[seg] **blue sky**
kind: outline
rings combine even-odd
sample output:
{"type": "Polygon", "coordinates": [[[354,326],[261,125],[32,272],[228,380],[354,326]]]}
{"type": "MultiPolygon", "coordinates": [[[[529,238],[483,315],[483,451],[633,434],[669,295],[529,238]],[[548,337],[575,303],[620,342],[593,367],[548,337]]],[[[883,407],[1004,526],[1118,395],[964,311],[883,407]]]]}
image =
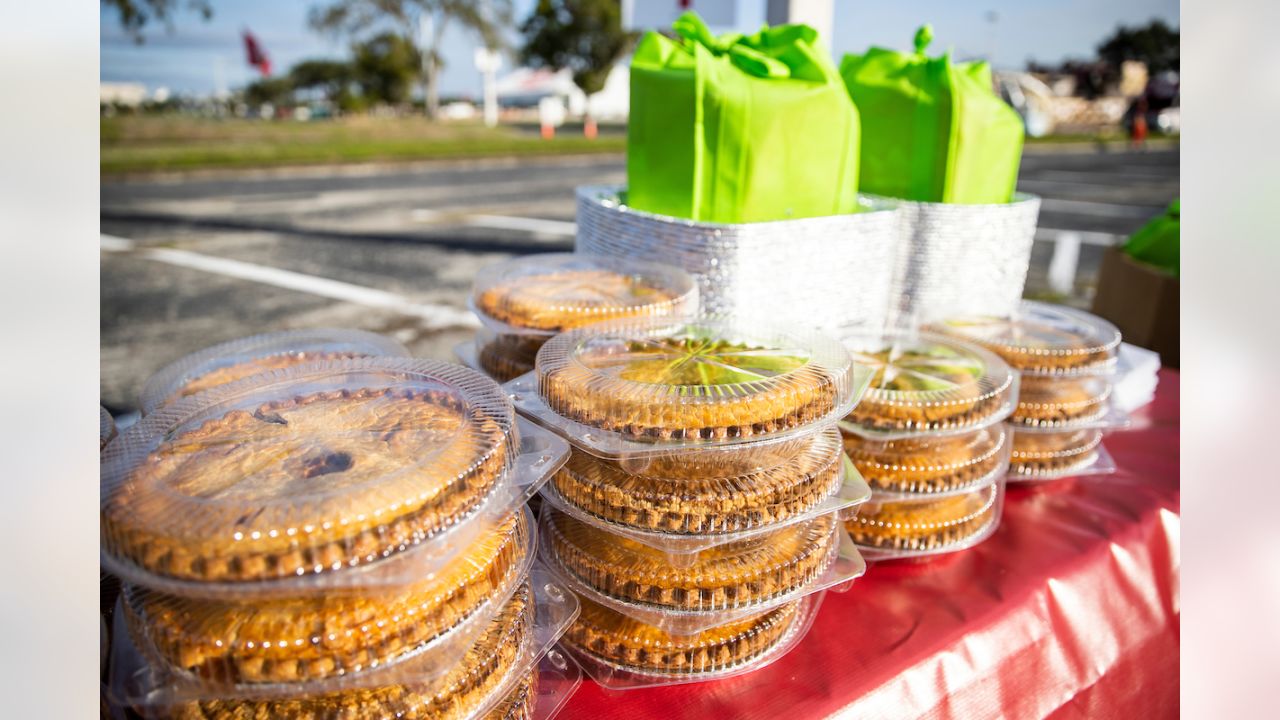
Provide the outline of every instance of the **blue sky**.
{"type": "MultiPolygon", "coordinates": [[[[926,20],[935,26],[935,52],[951,46],[959,57],[992,55],[996,67],[1021,68],[1030,57],[1044,62],[1091,55],[1098,42],[1120,24],[1136,25],[1158,17],[1176,27],[1179,23],[1179,0],[859,0],[837,0],[833,36],[828,41],[837,57],[875,45],[909,50],[915,28],[926,20]],[[998,18],[994,25],[985,18],[993,10],[998,18]]],[[[304,58],[346,56],[348,40],[320,36],[306,26],[308,9],[318,3],[305,0],[210,0],[215,16],[207,23],[189,11],[177,15],[172,33],[161,27],[148,28],[146,43],[138,47],[121,30],[114,11],[101,10],[101,80],[116,82],[141,82],[150,88],[167,87],[172,91],[204,94],[213,91],[219,72],[226,88],[242,86],[255,76],[246,64],[239,34],[242,28],[252,29],[266,49],[278,73],[304,58]]],[[[456,28],[446,38],[444,54],[449,65],[442,76],[443,93],[478,96],[481,79],[472,66],[474,39],[456,28]]],[[[762,22],[765,0],[739,0],[739,20],[749,28],[762,22]]],[[[523,18],[534,5],[534,0],[514,0],[516,18],[523,18]]]]}

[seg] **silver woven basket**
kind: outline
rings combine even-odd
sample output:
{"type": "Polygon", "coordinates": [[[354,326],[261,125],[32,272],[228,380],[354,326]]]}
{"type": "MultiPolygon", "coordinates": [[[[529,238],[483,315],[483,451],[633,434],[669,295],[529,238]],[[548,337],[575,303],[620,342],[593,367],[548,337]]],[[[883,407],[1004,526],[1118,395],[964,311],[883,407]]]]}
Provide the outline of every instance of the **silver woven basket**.
{"type": "MultiPolygon", "coordinates": [[[[1021,299],[1029,265],[1040,205],[1040,197],[1017,192],[1012,203],[996,205],[962,205],[900,201],[898,205],[901,236],[892,292],[891,324],[909,326],[949,316],[980,315],[1009,316],[1015,311],[1021,299]]],[[[865,196],[883,203],[888,199],[865,196]]]]}
{"type": "Polygon", "coordinates": [[[706,223],[653,214],[627,207],[620,198],[626,186],[581,186],[577,192],[577,252],[631,257],[678,266],[698,279],[703,312],[756,318],[777,323],[798,323],[811,327],[860,326],[879,330],[889,318],[899,229],[895,203],[878,198],[866,202],[867,211],[846,215],[744,224],[706,223]]]}

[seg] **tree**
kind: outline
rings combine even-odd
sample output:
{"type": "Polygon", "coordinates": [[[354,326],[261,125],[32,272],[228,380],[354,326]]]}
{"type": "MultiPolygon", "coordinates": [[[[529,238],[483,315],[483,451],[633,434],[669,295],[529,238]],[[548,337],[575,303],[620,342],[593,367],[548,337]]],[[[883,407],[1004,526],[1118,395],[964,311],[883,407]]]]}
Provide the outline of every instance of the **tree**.
{"type": "Polygon", "coordinates": [[[365,42],[355,44],[352,48],[354,77],[366,99],[394,105],[405,104],[410,98],[410,88],[420,66],[420,56],[415,46],[398,34],[387,32],[376,36],[365,42]]]}
{"type": "Polygon", "coordinates": [[[308,90],[319,89],[329,101],[344,110],[354,108],[350,88],[356,77],[354,65],[341,61],[317,59],[303,61],[293,66],[289,73],[289,79],[295,90],[308,90]]]}
{"type": "Polygon", "coordinates": [[[287,77],[269,77],[260,79],[248,85],[244,90],[245,100],[252,105],[272,104],[278,107],[292,102],[293,86],[287,77]]]}
{"type": "MultiPolygon", "coordinates": [[[[141,43],[144,39],[142,29],[151,22],[158,21],[171,28],[172,17],[178,9],[179,0],[102,0],[103,5],[114,9],[118,12],[122,27],[136,42],[141,43]]],[[[185,4],[188,9],[201,15],[203,20],[208,20],[212,15],[212,8],[207,0],[188,0],[185,4]]]]}
{"type": "Polygon", "coordinates": [[[616,0],[540,0],[534,10],[519,28],[525,42],[520,53],[521,62],[534,67],[569,68],[573,73],[574,83],[588,96],[602,89],[614,64],[629,50],[637,35],[622,30],[620,3],[616,0]]]}
{"type": "Polygon", "coordinates": [[[1171,28],[1161,20],[1154,20],[1144,27],[1129,28],[1121,26],[1097,48],[1098,56],[1114,68],[1118,68],[1125,60],[1136,60],[1145,63],[1149,71],[1153,74],[1169,70],[1179,71],[1179,32],[1171,28]]]}
{"type": "Polygon", "coordinates": [[[488,0],[484,2],[465,0],[332,0],[312,9],[310,20],[312,27],[322,32],[347,34],[357,37],[377,28],[394,27],[400,36],[412,46],[422,60],[421,78],[426,111],[429,117],[436,117],[439,106],[438,76],[444,61],[439,51],[446,29],[454,22],[479,36],[487,48],[500,49],[505,47],[501,31],[511,24],[511,0],[488,0]],[[429,34],[429,45],[424,48],[414,41],[420,33],[429,34]]]}

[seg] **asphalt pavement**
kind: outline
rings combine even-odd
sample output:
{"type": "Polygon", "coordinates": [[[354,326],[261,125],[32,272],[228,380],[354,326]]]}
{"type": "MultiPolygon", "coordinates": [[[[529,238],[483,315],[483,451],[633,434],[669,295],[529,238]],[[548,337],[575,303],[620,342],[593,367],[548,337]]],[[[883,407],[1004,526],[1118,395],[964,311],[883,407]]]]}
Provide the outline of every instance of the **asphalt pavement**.
{"type": "MultiPolygon", "coordinates": [[[[355,327],[391,334],[420,356],[452,360],[452,347],[470,336],[475,324],[464,307],[471,280],[481,266],[514,255],[572,249],[575,186],[625,182],[625,166],[621,156],[469,161],[384,167],[313,168],[104,180],[101,192],[101,396],[103,404],[115,414],[131,412],[144,379],[167,362],[214,343],[259,332],[317,326],[355,327]]],[[[1179,151],[1175,148],[1139,151],[1086,147],[1035,147],[1024,157],[1018,189],[1044,197],[1028,283],[1028,296],[1048,293],[1047,271],[1057,240],[1065,235],[1081,242],[1076,280],[1068,300],[1087,305],[1103,249],[1142,225],[1179,193],[1179,151]]]]}

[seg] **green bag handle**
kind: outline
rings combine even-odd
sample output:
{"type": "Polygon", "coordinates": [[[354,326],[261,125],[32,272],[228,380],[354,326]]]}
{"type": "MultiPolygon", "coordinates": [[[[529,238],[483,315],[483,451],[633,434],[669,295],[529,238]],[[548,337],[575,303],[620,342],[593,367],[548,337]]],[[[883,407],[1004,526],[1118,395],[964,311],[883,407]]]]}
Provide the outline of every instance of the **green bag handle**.
{"type": "Polygon", "coordinates": [[[934,38],[934,31],[931,24],[926,23],[918,28],[915,34],[914,41],[915,55],[923,57],[928,46],[934,38]]]}
{"type": "Polygon", "coordinates": [[[768,29],[750,38],[739,33],[728,33],[717,38],[697,13],[686,10],[673,24],[673,29],[679,36],[687,41],[701,45],[717,56],[728,55],[735,66],[747,73],[761,78],[784,79],[791,77],[790,68],[778,59],[770,57],[749,44],[763,44],[760,40],[767,35],[768,29]]]}

